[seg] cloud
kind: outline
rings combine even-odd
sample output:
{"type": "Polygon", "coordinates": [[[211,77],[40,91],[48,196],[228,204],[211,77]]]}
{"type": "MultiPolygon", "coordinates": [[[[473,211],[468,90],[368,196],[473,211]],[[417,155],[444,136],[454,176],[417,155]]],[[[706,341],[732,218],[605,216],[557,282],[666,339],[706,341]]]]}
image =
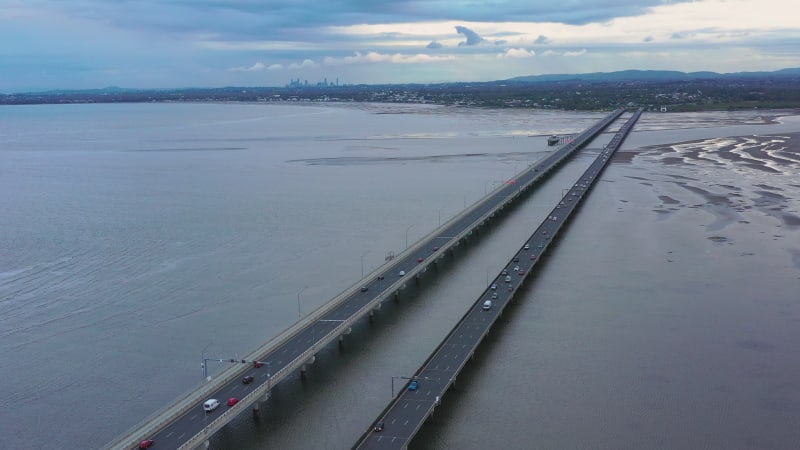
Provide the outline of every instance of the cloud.
{"type": "Polygon", "coordinates": [[[455,57],[447,55],[440,56],[423,54],[416,54],[412,55],[395,53],[396,54],[384,54],[376,52],[371,52],[365,53],[357,52],[353,55],[339,58],[331,57],[324,58],[323,63],[326,65],[331,66],[357,64],[382,63],[406,64],[425,63],[451,61],[455,57]]]}
{"type": "Polygon", "coordinates": [[[794,44],[800,35],[795,15],[774,13],[791,10],[792,0],[760,0],[756,9],[750,0],[576,0],[563,3],[540,0],[473,0],[469,2],[406,0],[388,0],[375,2],[290,0],[143,0],[110,2],[106,0],[5,0],[10,6],[0,6],[0,91],[106,86],[151,87],[194,85],[228,85],[253,80],[281,85],[288,69],[302,76],[317,76],[327,63],[353,66],[336,69],[351,81],[413,82],[500,79],[518,70],[607,71],[624,68],[727,71],[766,70],[800,66],[800,53],[794,44]],[[513,58],[526,55],[519,49],[533,49],[552,66],[531,68],[515,66],[513,58]],[[507,59],[505,64],[497,64],[498,54],[507,59]],[[357,65],[372,63],[368,71],[357,65]],[[401,72],[395,64],[407,64],[401,72]]]}
{"type": "Polygon", "coordinates": [[[466,37],[466,41],[459,42],[458,46],[472,46],[477,45],[484,41],[482,37],[472,30],[463,26],[455,26],[457,33],[462,34],[466,37]]]}
{"type": "Polygon", "coordinates": [[[247,67],[236,67],[228,69],[229,71],[238,72],[256,72],[263,71],[267,69],[266,65],[260,62],[257,62],[251,66],[247,67]]]}
{"type": "Polygon", "coordinates": [[[299,63],[295,63],[289,64],[288,68],[291,69],[300,69],[314,67],[317,65],[315,62],[309,59],[305,59],[302,63],[298,64],[299,63]]]}
{"type": "Polygon", "coordinates": [[[585,48],[578,51],[565,51],[563,55],[567,57],[574,57],[583,55],[588,52],[585,48]]]}
{"type": "Polygon", "coordinates": [[[498,55],[498,58],[512,58],[519,59],[530,58],[535,56],[535,51],[522,48],[509,48],[511,49],[506,49],[504,53],[498,55]]]}

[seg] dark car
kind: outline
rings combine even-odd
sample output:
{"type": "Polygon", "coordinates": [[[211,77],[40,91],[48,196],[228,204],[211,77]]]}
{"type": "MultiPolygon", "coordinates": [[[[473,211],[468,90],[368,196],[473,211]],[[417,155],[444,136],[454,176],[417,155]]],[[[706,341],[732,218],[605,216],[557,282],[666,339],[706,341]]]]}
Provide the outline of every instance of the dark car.
{"type": "Polygon", "coordinates": [[[368,291],[368,287],[366,286],[362,286],[360,289],[361,292],[366,292],[368,291]]]}
{"type": "Polygon", "coordinates": [[[242,378],[242,383],[244,384],[248,384],[255,380],[253,376],[246,376],[242,378]]]}
{"type": "Polygon", "coordinates": [[[150,439],[147,439],[140,442],[138,448],[141,449],[147,449],[154,445],[154,440],[150,439]]]}
{"type": "Polygon", "coordinates": [[[519,258],[518,257],[514,257],[512,261],[516,263],[517,262],[519,262],[519,258]]]}
{"type": "Polygon", "coordinates": [[[379,432],[383,431],[384,427],[384,422],[380,421],[382,422],[377,422],[373,428],[374,433],[375,432],[379,432]]]}
{"type": "Polygon", "coordinates": [[[408,390],[412,391],[416,391],[418,388],[418,381],[416,380],[412,380],[408,387],[408,390]]]}

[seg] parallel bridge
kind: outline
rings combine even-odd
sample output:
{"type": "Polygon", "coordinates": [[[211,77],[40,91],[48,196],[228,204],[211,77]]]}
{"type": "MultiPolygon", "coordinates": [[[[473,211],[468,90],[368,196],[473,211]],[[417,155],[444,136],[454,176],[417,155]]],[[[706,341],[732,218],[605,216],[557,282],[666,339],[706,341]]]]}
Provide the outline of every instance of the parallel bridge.
{"type": "Polygon", "coordinates": [[[476,300],[439,346],[415,373],[400,389],[397,395],[375,421],[381,425],[379,430],[368,429],[354,448],[361,449],[405,449],[426,420],[443,400],[447,392],[508,304],[513,300],[516,293],[543,258],[552,240],[562,229],[595,182],[610,158],[619,147],[642,113],[638,109],[620,129],[569,191],[535,230],[514,255],[501,269],[491,284],[476,300]],[[491,300],[492,306],[487,310],[483,308],[485,300],[491,300]],[[409,390],[407,386],[416,380],[415,390],[409,390]]]}

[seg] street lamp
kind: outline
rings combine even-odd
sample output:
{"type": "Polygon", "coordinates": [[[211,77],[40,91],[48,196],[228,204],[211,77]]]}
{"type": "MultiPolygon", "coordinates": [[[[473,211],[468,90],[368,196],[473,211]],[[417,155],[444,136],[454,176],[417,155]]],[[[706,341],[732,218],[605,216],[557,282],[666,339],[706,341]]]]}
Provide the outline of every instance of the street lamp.
{"type": "Polygon", "coordinates": [[[406,249],[408,248],[408,233],[410,230],[414,225],[414,223],[407,228],[405,233],[406,249]]]}
{"type": "Polygon", "coordinates": [[[365,256],[371,251],[369,250],[368,250],[362,254],[361,257],[361,273],[362,279],[364,276],[364,256],[365,256]]]}
{"type": "Polygon", "coordinates": [[[300,299],[300,295],[304,290],[308,288],[308,286],[304,286],[297,294],[298,315],[298,319],[301,319],[301,310],[300,299]]]}
{"type": "Polygon", "coordinates": [[[204,381],[210,381],[208,380],[207,371],[207,364],[205,356],[205,351],[214,343],[210,343],[205,346],[201,352],[201,366],[203,373],[203,377],[204,381]]]}
{"type": "Polygon", "coordinates": [[[442,206],[444,207],[439,208],[438,213],[439,223],[439,227],[441,224],[441,214],[442,210],[446,207],[442,206]]]}

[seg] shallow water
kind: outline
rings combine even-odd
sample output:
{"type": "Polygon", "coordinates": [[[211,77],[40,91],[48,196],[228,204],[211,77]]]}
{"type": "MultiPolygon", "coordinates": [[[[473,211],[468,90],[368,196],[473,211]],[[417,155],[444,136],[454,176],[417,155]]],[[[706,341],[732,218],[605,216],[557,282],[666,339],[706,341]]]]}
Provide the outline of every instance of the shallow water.
{"type": "MultiPolygon", "coordinates": [[[[1,410],[2,448],[60,448],[66,439],[98,447],[201,381],[200,352],[226,358],[247,353],[361,278],[382,263],[388,252],[398,252],[495,186],[550,150],[544,141],[549,134],[581,131],[603,114],[469,110],[413,105],[156,105],[82,105],[0,108],[0,212],[0,309],[2,401],[15,407],[1,410]]],[[[721,139],[729,136],[784,135],[800,127],[791,117],[776,125],[755,125],[751,114],[644,115],[641,130],[632,134],[552,252],[547,264],[467,374],[413,445],[422,448],[491,448],[500,435],[507,448],[794,447],[800,441],[791,420],[798,406],[797,362],[790,352],[797,341],[797,288],[800,283],[796,162],[764,158],[762,138],[721,139]]],[[[277,388],[258,422],[245,414],[215,437],[211,448],[348,448],[388,402],[391,377],[413,372],[475,299],[489,273],[494,273],[589,163],[589,154],[576,158],[491,233],[471,245],[418,295],[409,291],[400,303],[383,308],[372,325],[357,326],[341,350],[333,347],[320,354],[305,383],[293,378],[277,388]]]]}

